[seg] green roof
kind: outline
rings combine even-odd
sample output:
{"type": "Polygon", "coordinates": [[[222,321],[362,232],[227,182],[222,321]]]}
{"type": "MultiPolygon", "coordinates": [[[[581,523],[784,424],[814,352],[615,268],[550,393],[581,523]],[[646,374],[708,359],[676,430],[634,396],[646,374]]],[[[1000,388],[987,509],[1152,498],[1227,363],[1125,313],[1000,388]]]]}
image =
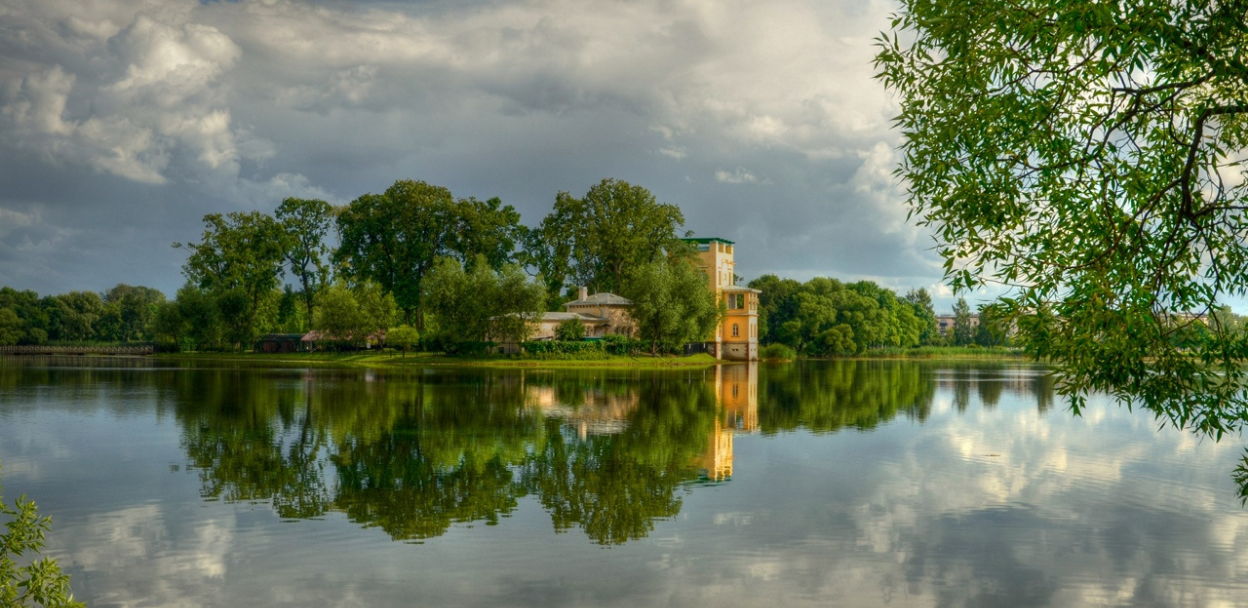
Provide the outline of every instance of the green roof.
{"type": "Polygon", "coordinates": [[[711,237],[697,238],[691,237],[680,239],[686,242],[700,243],[721,242],[732,246],[735,242],[718,237],[711,237]]]}

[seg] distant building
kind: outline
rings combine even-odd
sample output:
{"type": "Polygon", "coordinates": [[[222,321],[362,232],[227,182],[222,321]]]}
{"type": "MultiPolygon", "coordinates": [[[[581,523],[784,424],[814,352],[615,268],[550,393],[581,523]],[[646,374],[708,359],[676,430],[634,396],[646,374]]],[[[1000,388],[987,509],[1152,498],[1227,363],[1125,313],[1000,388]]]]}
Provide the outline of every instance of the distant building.
{"type": "MultiPolygon", "coordinates": [[[[697,250],[696,264],[707,280],[707,287],[715,297],[716,302],[724,305],[725,315],[702,344],[708,353],[722,359],[744,361],[758,361],[758,302],[759,290],[735,284],[734,242],[719,238],[683,238],[697,250]]],[[[569,320],[575,320],[583,324],[585,337],[600,337],[613,334],[636,337],[637,327],[630,313],[632,303],[629,299],[610,293],[588,294],[586,287],[581,287],[577,299],[565,304],[565,312],[544,312],[534,322],[533,334],[528,339],[537,341],[555,339],[558,326],[569,320]]],[[[503,352],[516,352],[520,346],[515,344],[502,345],[503,352]]]]}
{"type": "Polygon", "coordinates": [[[287,333],[283,334],[267,334],[260,337],[256,342],[253,347],[254,352],[261,353],[284,353],[299,352],[308,350],[305,346],[303,340],[304,334],[294,333],[287,333]]]}
{"type": "Polygon", "coordinates": [[[611,334],[635,337],[636,329],[629,311],[632,305],[631,300],[611,293],[603,292],[590,295],[585,287],[580,287],[577,299],[564,304],[566,312],[544,312],[537,320],[531,340],[551,340],[555,338],[557,326],[570,319],[580,321],[585,330],[585,337],[600,337],[611,334]]]}
{"type": "Polygon", "coordinates": [[[758,298],[760,290],[736,285],[734,243],[724,239],[714,237],[683,239],[696,247],[698,266],[706,277],[708,287],[715,296],[716,302],[725,304],[725,315],[706,342],[707,350],[716,357],[729,360],[754,361],[758,359],[758,298]]]}
{"type": "MultiPolygon", "coordinates": [[[[952,335],[956,320],[956,315],[950,314],[935,315],[937,327],[942,335],[952,335]]],[[[978,328],[980,320],[978,314],[973,314],[969,316],[970,327],[973,331],[978,328]]]]}

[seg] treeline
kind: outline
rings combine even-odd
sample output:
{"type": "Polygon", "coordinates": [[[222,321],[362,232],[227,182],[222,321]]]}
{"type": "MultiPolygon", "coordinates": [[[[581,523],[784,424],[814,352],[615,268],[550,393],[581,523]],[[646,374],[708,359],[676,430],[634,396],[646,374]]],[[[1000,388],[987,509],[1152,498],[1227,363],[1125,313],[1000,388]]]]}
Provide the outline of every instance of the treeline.
{"type": "Polygon", "coordinates": [[[155,340],[161,312],[167,305],[165,294],[153,288],[120,284],[103,293],[79,291],[41,297],[34,291],[0,287],[0,345],[101,342],[105,343],[148,342],[155,340]]]}
{"type": "MultiPolygon", "coordinates": [[[[187,280],[170,301],[156,289],[120,285],[105,293],[76,292],[48,297],[7,289],[0,293],[0,344],[60,342],[155,342],[180,350],[233,350],[249,348],[262,333],[301,333],[314,329],[340,344],[359,345],[386,330],[393,345],[452,351],[487,340],[523,342],[531,330],[530,319],[571,299],[578,286],[619,294],[634,301],[632,312],[640,338],[651,351],[679,352],[685,344],[706,338],[721,312],[691,260],[693,247],[681,240],[684,217],[678,206],[659,202],[646,188],[606,178],[579,197],[557,192],[550,212],[534,227],[522,225],[518,211],[497,199],[456,198],[449,189],[420,181],[398,180],[381,194],[366,194],[339,208],[320,200],[287,198],[270,214],[257,211],[205,214],[201,239],[173,245],[190,252],[182,269],[187,280]]],[[[900,296],[871,282],[844,283],[827,277],[801,283],[766,274],[749,285],[762,290],[760,339],[763,344],[783,344],[810,356],[853,354],[874,348],[950,344],[1004,344],[1010,334],[983,309],[975,328],[965,302],[959,302],[956,330],[943,335],[937,328],[929,294],[921,289],[900,296]]]]}
{"type": "Polygon", "coordinates": [[[807,356],[828,356],[860,354],[872,349],[954,345],[1009,346],[1010,334],[1008,323],[993,314],[993,308],[987,305],[974,314],[963,298],[954,307],[954,324],[947,332],[940,331],[930,295],[925,289],[912,290],[901,296],[870,281],[847,283],[832,278],[818,277],[804,283],[768,274],[750,282],[749,286],[760,290],[760,341],[764,344],[784,344],[807,356]]]}
{"type": "Polygon", "coordinates": [[[400,180],[380,194],[366,194],[339,208],[320,200],[286,198],[272,214],[257,211],[205,214],[200,241],[173,244],[190,252],[182,269],[187,281],[170,301],[153,289],[142,315],[125,312],[125,324],[114,323],[92,303],[77,302],[95,297],[107,308],[111,296],[68,294],[53,299],[69,301],[73,319],[90,318],[88,331],[61,331],[59,321],[45,321],[38,295],[26,291],[0,304],[0,343],[41,343],[51,340],[157,341],[183,350],[227,350],[248,348],[262,333],[320,331],[341,343],[358,344],[389,328],[438,351],[486,339],[522,342],[533,327],[526,321],[546,310],[557,310],[580,287],[617,293],[636,301],[635,323],[651,350],[674,350],[709,333],[719,312],[700,275],[686,261],[693,249],[680,240],[684,217],[677,206],[658,202],[648,189],[606,178],[579,197],[560,191],[549,214],[535,228],[521,225],[519,212],[497,199],[456,198],[449,189],[420,181],[400,180]]]}

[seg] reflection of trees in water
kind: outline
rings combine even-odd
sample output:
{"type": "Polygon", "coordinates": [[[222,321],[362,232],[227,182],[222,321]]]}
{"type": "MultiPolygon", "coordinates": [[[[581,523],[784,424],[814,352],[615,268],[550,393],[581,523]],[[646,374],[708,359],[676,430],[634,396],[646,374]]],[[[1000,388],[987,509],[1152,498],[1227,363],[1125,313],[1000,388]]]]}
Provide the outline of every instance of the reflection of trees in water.
{"type": "Polygon", "coordinates": [[[676,516],[682,503],[677,488],[696,477],[696,470],[689,465],[702,453],[713,427],[716,408],[713,392],[702,382],[667,383],[656,381],[642,383],[636,408],[629,414],[628,424],[620,434],[591,435],[580,441],[561,431],[557,420],[548,420],[546,438],[523,467],[522,481],[550,513],[557,532],[579,525],[589,537],[601,544],[621,543],[646,536],[653,528],[654,519],[676,516]]]}
{"type": "Polygon", "coordinates": [[[955,409],[964,413],[976,396],[984,409],[993,409],[1007,392],[1036,400],[1037,408],[1042,412],[1052,406],[1053,386],[1051,376],[1009,364],[985,362],[939,362],[863,360],[835,360],[814,363],[768,367],[759,382],[759,417],[764,433],[805,428],[818,432],[835,431],[843,428],[870,429],[901,415],[921,421],[928,417],[937,390],[946,390],[955,409]]]}
{"type": "MultiPolygon", "coordinates": [[[[680,507],[679,486],[696,476],[691,464],[703,448],[714,424],[715,398],[701,379],[673,383],[661,378],[630,380],[634,404],[621,433],[578,438],[559,423],[525,407],[525,383],[516,375],[487,373],[367,382],[358,377],[318,376],[310,383],[288,373],[279,378],[222,371],[191,374],[175,382],[176,408],[188,457],[200,476],[203,496],[230,501],[270,500],[281,517],[303,518],[338,510],[362,525],[380,527],[397,540],[441,536],[454,522],[496,522],[516,508],[520,498],[532,493],[549,511],[557,531],[579,526],[598,543],[617,543],[647,535],[655,518],[675,516],[680,507]]],[[[587,390],[619,393],[624,385],[592,376],[585,377],[587,390]]],[[[573,391],[564,379],[559,391],[573,391]]]]}
{"type": "Polygon", "coordinates": [[[902,413],[922,421],[928,416],[935,385],[928,369],[916,363],[901,362],[844,360],[815,365],[792,365],[768,369],[759,381],[759,421],[764,432],[788,431],[803,427],[818,432],[834,431],[843,428],[870,429],[902,413]]]}

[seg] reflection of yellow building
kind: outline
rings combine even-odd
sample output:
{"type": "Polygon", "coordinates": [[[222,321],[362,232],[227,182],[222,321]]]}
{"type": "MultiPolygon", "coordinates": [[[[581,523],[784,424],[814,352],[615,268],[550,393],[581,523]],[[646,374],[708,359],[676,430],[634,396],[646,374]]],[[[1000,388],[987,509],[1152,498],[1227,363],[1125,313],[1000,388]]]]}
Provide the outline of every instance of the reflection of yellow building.
{"type": "MultiPolygon", "coordinates": [[[[751,364],[718,365],[708,372],[707,378],[715,395],[718,411],[704,453],[693,463],[708,480],[726,481],[733,475],[734,439],[736,432],[752,433],[758,430],[758,366],[751,364]]],[[[528,383],[524,388],[526,406],[541,411],[542,415],[562,419],[575,430],[578,437],[583,440],[589,436],[610,435],[624,431],[633,412],[639,405],[639,395],[635,392],[622,394],[591,387],[567,393],[554,386],[540,383],[528,383]]]]}
{"type": "Polygon", "coordinates": [[[587,390],[580,394],[576,403],[569,403],[559,397],[556,387],[529,383],[525,388],[527,406],[541,410],[543,415],[565,420],[576,429],[578,438],[583,440],[590,435],[604,435],[620,433],[626,428],[629,415],[638,405],[638,395],[634,393],[625,395],[610,394],[597,390],[587,390]]]}
{"type": "Polygon", "coordinates": [[[723,481],[732,478],[734,455],[733,451],[735,431],[754,432],[758,427],[757,396],[757,366],[753,365],[716,366],[714,374],[714,386],[721,413],[716,417],[714,427],[706,451],[700,459],[699,464],[708,480],[723,481]]]}
{"type": "Polygon", "coordinates": [[[717,303],[723,303],[726,314],[708,341],[713,350],[712,354],[722,359],[750,361],[758,360],[758,298],[759,290],[736,285],[735,278],[734,242],[718,238],[692,238],[684,240],[696,246],[698,257],[698,267],[706,276],[709,288],[715,295],[717,303]]]}

